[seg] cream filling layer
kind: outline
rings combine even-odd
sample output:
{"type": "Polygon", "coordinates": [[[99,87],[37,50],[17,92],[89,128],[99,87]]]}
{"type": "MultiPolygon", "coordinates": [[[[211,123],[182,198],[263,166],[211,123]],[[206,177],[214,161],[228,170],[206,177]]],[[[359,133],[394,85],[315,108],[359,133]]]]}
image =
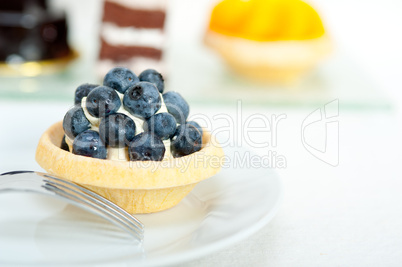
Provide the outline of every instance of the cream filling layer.
{"type": "Polygon", "coordinates": [[[120,27],[112,23],[104,22],[101,27],[101,35],[106,42],[112,45],[137,46],[141,46],[150,47],[158,49],[162,49],[164,45],[165,39],[165,35],[161,29],[146,29],[131,27],[120,27]]]}

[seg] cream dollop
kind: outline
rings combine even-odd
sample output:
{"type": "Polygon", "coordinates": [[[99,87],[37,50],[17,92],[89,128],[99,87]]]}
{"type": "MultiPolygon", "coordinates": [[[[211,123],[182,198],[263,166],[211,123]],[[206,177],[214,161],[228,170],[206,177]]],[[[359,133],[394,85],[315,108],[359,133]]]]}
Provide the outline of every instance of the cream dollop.
{"type": "MultiPolygon", "coordinates": [[[[129,159],[128,151],[128,147],[118,148],[114,148],[107,146],[107,159],[110,160],[128,161],[129,159]]],[[[126,115],[131,118],[134,122],[136,126],[136,135],[140,134],[140,133],[144,132],[144,120],[140,118],[136,117],[131,114],[124,108],[123,104],[123,100],[124,94],[120,93],[116,91],[117,92],[122,103],[120,107],[117,111],[117,113],[121,113],[126,115]]],[[[91,128],[89,129],[99,132],[100,118],[93,117],[88,111],[86,105],[86,101],[87,97],[83,97],[81,101],[81,106],[84,112],[85,116],[91,124],[91,128]]],[[[163,160],[168,159],[173,157],[170,151],[170,139],[166,140],[162,140],[165,146],[166,151],[163,160]]],[[[168,112],[162,96],[159,92],[161,99],[161,107],[156,113],[168,112]]],[[[73,141],[66,134],[66,142],[72,152],[72,147],[73,141]]]]}

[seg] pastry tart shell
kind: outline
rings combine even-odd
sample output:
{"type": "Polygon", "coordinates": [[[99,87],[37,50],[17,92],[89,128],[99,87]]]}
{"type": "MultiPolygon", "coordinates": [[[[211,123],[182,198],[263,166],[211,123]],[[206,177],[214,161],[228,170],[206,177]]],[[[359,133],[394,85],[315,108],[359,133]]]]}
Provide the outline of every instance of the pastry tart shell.
{"type": "Polygon", "coordinates": [[[278,84],[291,84],[298,80],[307,72],[313,68],[321,61],[327,57],[333,51],[333,45],[331,40],[327,34],[313,39],[299,40],[267,41],[255,41],[232,36],[225,35],[209,30],[205,34],[204,40],[205,44],[220,54],[226,63],[231,67],[233,71],[247,78],[257,81],[278,84]]]}
{"type": "Polygon", "coordinates": [[[36,162],[49,173],[81,185],[103,196],[121,207],[130,213],[149,213],[164,210],[172,207],[179,203],[195,186],[199,182],[216,174],[221,168],[224,158],[223,150],[214,137],[208,132],[204,130],[203,139],[203,146],[201,150],[190,155],[179,158],[169,158],[157,162],[151,161],[135,162],[98,159],[76,155],[61,149],[60,146],[64,133],[62,122],[58,122],[45,131],[39,141],[36,153],[36,162]]]}

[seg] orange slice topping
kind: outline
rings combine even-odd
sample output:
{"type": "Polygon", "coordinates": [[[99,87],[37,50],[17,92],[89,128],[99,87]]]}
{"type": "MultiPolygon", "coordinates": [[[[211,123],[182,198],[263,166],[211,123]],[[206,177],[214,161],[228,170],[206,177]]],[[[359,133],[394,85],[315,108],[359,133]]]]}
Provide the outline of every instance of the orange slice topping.
{"type": "Polygon", "coordinates": [[[318,14],[311,6],[304,2],[299,0],[224,0],[214,7],[210,20],[209,29],[215,32],[230,36],[238,37],[258,41],[298,40],[318,38],[324,34],[324,28],[321,20],[318,14]]]}

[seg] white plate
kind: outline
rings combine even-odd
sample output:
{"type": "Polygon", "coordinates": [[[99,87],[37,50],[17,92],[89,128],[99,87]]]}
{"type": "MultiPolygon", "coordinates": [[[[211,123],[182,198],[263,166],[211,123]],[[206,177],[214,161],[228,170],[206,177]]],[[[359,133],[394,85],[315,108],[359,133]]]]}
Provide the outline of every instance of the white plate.
{"type": "Polygon", "coordinates": [[[159,213],[136,216],[146,225],[144,247],[140,250],[126,234],[102,219],[87,213],[75,207],[49,197],[32,194],[18,193],[0,194],[0,264],[33,265],[42,265],[58,263],[82,265],[93,264],[106,266],[118,263],[125,263],[148,266],[175,264],[198,258],[234,244],[259,230],[270,221],[277,211],[282,195],[281,182],[272,170],[242,166],[242,157],[252,156],[249,151],[234,148],[225,150],[231,161],[218,175],[201,183],[176,207],[159,213]]]}

